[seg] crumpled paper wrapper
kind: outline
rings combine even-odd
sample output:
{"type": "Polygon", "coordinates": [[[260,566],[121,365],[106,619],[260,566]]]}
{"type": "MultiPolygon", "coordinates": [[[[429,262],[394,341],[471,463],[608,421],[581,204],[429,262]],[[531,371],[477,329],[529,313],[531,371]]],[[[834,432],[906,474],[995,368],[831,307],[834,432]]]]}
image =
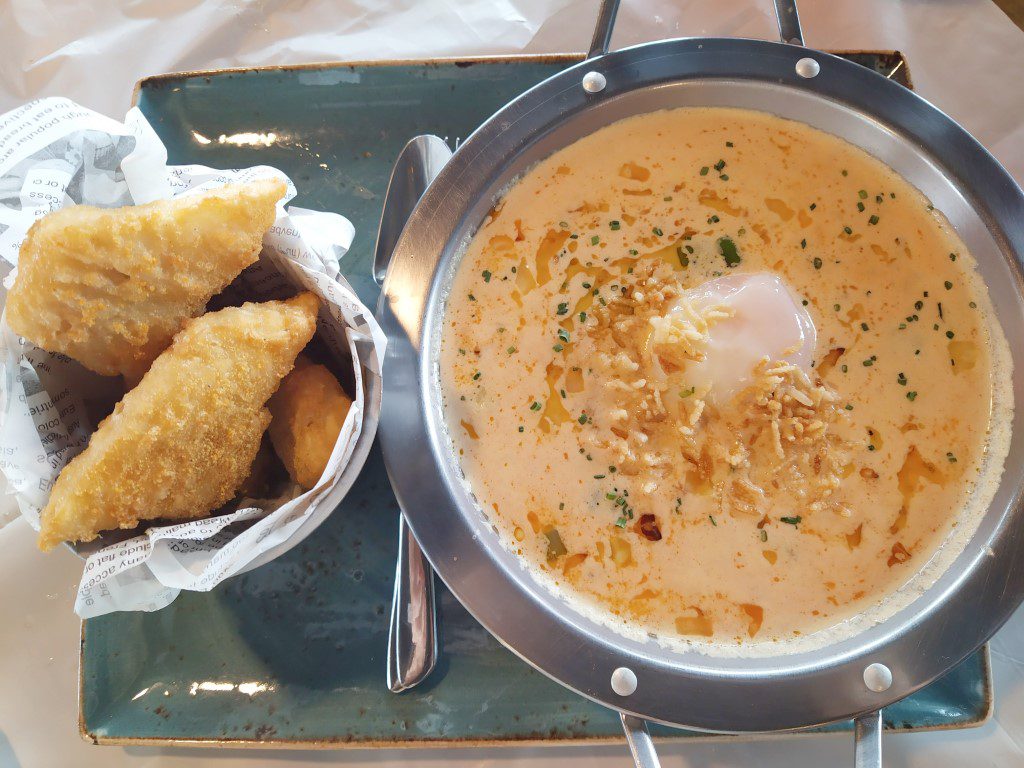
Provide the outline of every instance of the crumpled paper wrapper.
{"type": "MultiPolygon", "coordinates": [[[[379,378],[386,340],[372,315],[339,273],[339,259],[346,253],[354,233],[351,223],[340,215],[285,206],[296,194],[294,186],[280,171],[266,166],[222,171],[199,166],[167,166],[166,149],[138,109],[131,110],[122,124],[61,98],[37,100],[0,116],[0,273],[6,289],[13,283],[20,245],[33,221],[54,209],[76,204],[112,207],[145,203],[258,177],[277,176],[288,182],[288,195],[278,206],[276,222],[265,236],[262,257],[230,286],[224,296],[238,301],[280,298],[302,289],[313,291],[322,301],[316,337],[343,366],[353,368],[356,395],[322,479],[309,493],[293,485],[274,500],[240,500],[204,519],[149,528],[130,539],[111,531],[100,539],[112,544],[90,547],[74,607],[83,619],[119,610],[158,610],[173,601],[181,590],[208,591],[220,582],[294,546],[329,514],[348,488],[337,485],[366,424],[375,425],[377,414],[367,414],[367,377],[379,378]]],[[[61,469],[86,446],[96,424],[123,394],[121,379],[97,376],[63,355],[46,352],[11,331],[4,320],[0,326],[0,467],[24,517],[38,530],[40,512],[61,469]]]]}

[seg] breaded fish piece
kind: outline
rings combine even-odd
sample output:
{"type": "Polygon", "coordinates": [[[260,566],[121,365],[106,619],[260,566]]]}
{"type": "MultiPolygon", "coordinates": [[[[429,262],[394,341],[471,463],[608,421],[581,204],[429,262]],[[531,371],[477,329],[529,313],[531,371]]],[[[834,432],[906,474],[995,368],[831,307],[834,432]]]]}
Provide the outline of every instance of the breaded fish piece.
{"type": "Polygon", "coordinates": [[[135,388],[129,391],[93,434],[88,447],[61,471],[41,516],[40,549],[47,550],[64,540],[89,541],[102,531],[119,527],[128,529],[149,518],[191,519],[203,516],[230,500],[248,474],[271,416],[265,405],[315,331],[318,300],[313,294],[303,293],[290,300],[243,304],[190,320],[135,388]]]}
{"type": "Polygon", "coordinates": [[[312,363],[300,356],[293,371],[286,376],[277,392],[267,404],[273,417],[268,432],[275,450],[293,481],[308,490],[315,486],[325,469],[352,402],[332,373],[322,365],[312,363]]]}
{"type": "Polygon", "coordinates": [[[32,225],[20,250],[16,279],[6,302],[7,321],[13,330],[47,351],[65,353],[93,371],[105,375],[123,374],[136,382],[188,319],[201,313],[211,297],[225,288],[243,269],[258,260],[264,234],[275,220],[275,205],[287,191],[284,183],[276,178],[244,184],[230,184],[212,191],[181,196],[172,200],[113,209],[74,205],[50,213],[32,225]]]}

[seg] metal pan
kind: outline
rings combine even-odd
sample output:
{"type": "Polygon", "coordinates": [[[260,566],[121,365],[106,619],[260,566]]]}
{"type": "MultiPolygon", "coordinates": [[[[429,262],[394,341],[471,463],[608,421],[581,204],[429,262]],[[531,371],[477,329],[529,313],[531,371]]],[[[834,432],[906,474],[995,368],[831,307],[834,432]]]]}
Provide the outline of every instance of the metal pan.
{"type": "Polygon", "coordinates": [[[998,492],[973,537],[942,576],[905,609],[854,636],[819,649],[760,658],[721,658],[695,652],[670,652],[656,643],[627,639],[590,620],[535,581],[501,542],[464,484],[444,428],[437,362],[447,294],[464,245],[505,187],[541,159],[608,124],[632,115],[681,106],[733,106],[769,112],[830,132],[870,152],[920,189],[949,219],[976,258],[1015,358],[1014,397],[1024,403],[1024,296],[1020,271],[1024,246],[1024,193],[986,150],[950,118],[907,89],[848,61],[801,47],[798,18],[791,3],[778,2],[783,43],[715,38],[666,40],[605,54],[617,3],[605,1],[589,59],[546,80],[500,110],[462,145],[423,197],[402,234],[386,281],[381,320],[390,340],[385,367],[381,439],[391,480],[418,541],[442,579],[477,619],[516,654],[563,685],[623,713],[628,735],[643,739],[641,718],[716,732],[758,732],[796,729],[864,716],[858,729],[864,749],[879,744],[880,708],[932,682],[980,646],[1006,620],[1024,596],[1024,516],[1017,511],[1024,482],[1024,432],[1015,414],[1010,454],[998,492]]]}

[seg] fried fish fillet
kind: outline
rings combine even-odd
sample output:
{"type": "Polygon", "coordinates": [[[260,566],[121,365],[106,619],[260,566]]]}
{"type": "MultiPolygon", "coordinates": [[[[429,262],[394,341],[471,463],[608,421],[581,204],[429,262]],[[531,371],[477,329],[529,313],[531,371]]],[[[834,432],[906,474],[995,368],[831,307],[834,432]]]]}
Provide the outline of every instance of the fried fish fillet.
{"type": "Polygon", "coordinates": [[[301,356],[293,371],[286,376],[277,392],[267,404],[273,417],[268,432],[275,450],[293,481],[308,490],[314,486],[324,472],[352,402],[337,380],[325,366],[311,363],[301,356]]]}
{"type": "Polygon", "coordinates": [[[61,541],[88,541],[107,529],[134,527],[140,520],[200,518],[231,499],[248,474],[271,416],[265,405],[315,331],[318,299],[306,292],[290,300],[243,304],[190,320],[135,388],[129,391],[91,437],[88,447],[62,470],[41,516],[40,549],[49,550],[61,541]]]}
{"type": "Polygon", "coordinates": [[[103,376],[122,374],[136,382],[189,318],[200,314],[211,297],[230,283],[243,269],[258,260],[263,235],[275,220],[275,204],[286,193],[286,185],[276,178],[244,184],[230,184],[212,191],[182,196],[172,200],[113,209],[73,206],[50,213],[32,226],[20,250],[16,279],[5,305],[10,328],[48,351],[64,353],[103,376]]]}

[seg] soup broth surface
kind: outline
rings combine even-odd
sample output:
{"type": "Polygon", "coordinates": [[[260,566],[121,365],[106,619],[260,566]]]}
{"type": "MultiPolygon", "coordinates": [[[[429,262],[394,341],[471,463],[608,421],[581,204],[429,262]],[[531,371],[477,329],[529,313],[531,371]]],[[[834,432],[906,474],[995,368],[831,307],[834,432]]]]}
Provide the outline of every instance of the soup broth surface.
{"type": "Polygon", "coordinates": [[[607,127],[541,161],[509,190],[476,232],[458,268],[445,311],[440,372],[447,423],[466,481],[501,538],[551,588],[606,621],[688,644],[776,642],[832,627],[881,602],[920,571],[972,509],[988,503],[1005,458],[1006,440],[992,440],[992,413],[1009,413],[1005,343],[967,248],[922,194],[878,160],[834,136],[768,114],[723,108],[686,108],[633,117],[607,127]]]}

